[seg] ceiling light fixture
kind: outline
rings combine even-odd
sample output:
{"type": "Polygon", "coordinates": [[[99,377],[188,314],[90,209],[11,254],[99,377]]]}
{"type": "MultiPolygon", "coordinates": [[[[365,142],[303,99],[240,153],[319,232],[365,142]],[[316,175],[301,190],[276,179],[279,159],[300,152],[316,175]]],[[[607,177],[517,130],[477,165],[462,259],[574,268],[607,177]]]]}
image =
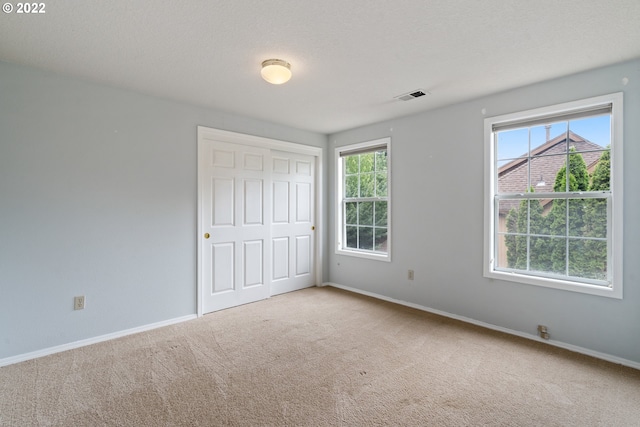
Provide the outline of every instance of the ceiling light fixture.
{"type": "Polygon", "coordinates": [[[277,59],[269,59],[262,62],[262,66],[261,75],[264,80],[272,84],[276,84],[277,85],[285,83],[290,79],[292,75],[291,70],[291,65],[287,62],[283,60],[277,59]]]}

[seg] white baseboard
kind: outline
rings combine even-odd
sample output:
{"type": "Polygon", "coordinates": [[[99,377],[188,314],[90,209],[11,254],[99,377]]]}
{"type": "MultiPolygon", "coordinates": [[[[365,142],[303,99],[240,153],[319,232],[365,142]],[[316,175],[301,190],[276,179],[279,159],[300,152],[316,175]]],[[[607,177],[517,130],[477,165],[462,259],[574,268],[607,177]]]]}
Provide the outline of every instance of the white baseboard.
{"type": "Polygon", "coordinates": [[[0,367],[9,365],[41,357],[81,347],[137,333],[143,332],[170,325],[190,320],[196,319],[197,315],[194,314],[181,317],[129,329],[99,336],[70,343],[52,347],[32,352],[6,358],[0,360],[0,367]]]}
{"type": "Polygon", "coordinates": [[[378,294],[330,282],[325,282],[322,286],[330,286],[382,300],[394,303],[461,321],[486,328],[498,331],[554,346],[607,361],[640,370],[640,363],[581,347],[554,340],[545,340],[535,335],[514,330],[490,324],[465,317],[438,310],[412,303],[395,299],[378,294]]]}

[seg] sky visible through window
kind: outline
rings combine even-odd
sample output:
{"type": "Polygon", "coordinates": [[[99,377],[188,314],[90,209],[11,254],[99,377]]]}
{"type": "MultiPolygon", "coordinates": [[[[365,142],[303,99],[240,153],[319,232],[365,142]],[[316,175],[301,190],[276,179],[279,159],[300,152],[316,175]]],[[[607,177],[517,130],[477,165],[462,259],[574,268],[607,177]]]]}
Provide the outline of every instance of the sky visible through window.
{"type": "MultiPolygon", "coordinates": [[[[602,116],[590,117],[569,121],[569,127],[570,131],[604,148],[608,146],[611,142],[611,132],[610,115],[600,115],[602,116]]],[[[529,142],[529,128],[516,129],[499,132],[498,137],[497,155],[499,162],[499,166],[508,162],[503,160],[516,158],[527,154],[529,142]]],[[[531,126],[531,149],[533,150],[546,142],[546,132],[545,125],[531,126]]],[[[565,132],[567,128],[567,122],[551,123],[550,138],[552,139],[565,132]]]]}

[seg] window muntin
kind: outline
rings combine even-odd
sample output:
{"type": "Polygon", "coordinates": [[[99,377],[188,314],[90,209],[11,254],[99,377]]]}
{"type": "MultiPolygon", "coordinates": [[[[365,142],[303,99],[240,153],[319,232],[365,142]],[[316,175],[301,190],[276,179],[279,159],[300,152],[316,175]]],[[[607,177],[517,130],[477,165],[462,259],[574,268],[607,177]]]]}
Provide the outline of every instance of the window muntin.
{"type": "Polygon", "coordinates": [[[611,161],[622,157],[621,93],[537,110],[493,118],[485,120],[485,136],[489,170],[487,182],[487,229],[485,233],[485,276],[551,287],[621,298],[622,178],[621,163],[611,161]]]}
{"type": "Polygon", "coordinates": [[[359,256],[369,258],[390,260],[389,204],[389,178],[390,174],[389,139],[385,139],[336,148],[337,192],[338,197],[336,202],[339,206],[337,217],[337,253],[359,256]]]}

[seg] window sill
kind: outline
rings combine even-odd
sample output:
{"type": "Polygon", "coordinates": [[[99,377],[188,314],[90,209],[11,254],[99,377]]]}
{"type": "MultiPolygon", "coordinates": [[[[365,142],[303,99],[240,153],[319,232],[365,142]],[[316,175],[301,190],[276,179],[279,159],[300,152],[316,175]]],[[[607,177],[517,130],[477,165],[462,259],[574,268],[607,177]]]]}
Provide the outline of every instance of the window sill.
{"type": "Polygon", "coordinates": [[[531,276],[520,274],[513,272],[489,271],[484,273],[484,277],[518,283],[568,291],[619,299],[622,299],[622,293],[620,284],[612,288],[604,286],[586,284],[549,278],[531,276]]]}
{"type": "Polygon", "coordinates": [[[386,254],[371,252],[366,252],[353,250],[337,249],[336,252],[337,255],[342,255],[361,258],[390,262],[391,260],[390,254],[386,254]]]}

